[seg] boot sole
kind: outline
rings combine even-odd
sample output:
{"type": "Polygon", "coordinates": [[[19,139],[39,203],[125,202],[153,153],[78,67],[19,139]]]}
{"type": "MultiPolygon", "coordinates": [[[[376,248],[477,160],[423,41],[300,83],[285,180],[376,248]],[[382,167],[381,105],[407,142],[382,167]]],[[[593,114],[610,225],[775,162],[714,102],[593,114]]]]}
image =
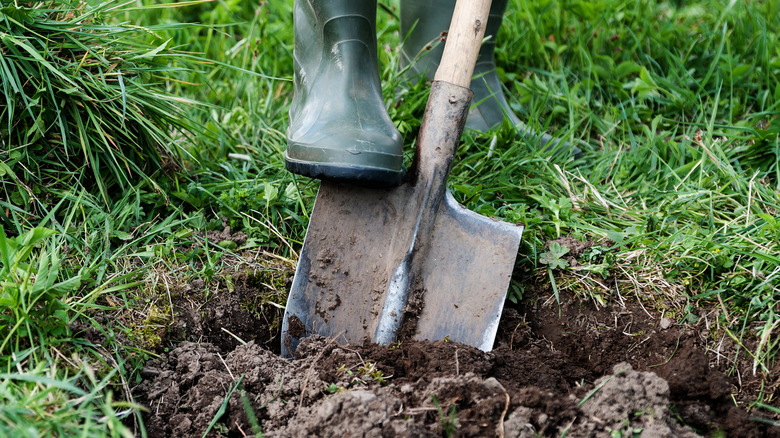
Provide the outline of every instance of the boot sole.
{"type": "Polygon", "coordinates": [[[404,169],[397,171],[368,167],[356,167],[333,164],[302,161],[289,158],[285,151],[285,165],[287,170],[294,173],[312,178],[332,181],[367,187],[391,187],[400,185],[403,180],[405,173],[404,169]]]}

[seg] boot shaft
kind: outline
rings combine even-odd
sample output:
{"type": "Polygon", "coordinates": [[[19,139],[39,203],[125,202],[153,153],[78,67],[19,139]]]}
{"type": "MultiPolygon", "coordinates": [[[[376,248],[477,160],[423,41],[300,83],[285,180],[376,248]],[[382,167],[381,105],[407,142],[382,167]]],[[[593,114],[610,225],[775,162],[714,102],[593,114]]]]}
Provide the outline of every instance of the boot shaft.
{"type": "MultiPolygon", "coordinates": [[[[402,52],[402,60],[408,65],[412,63],[421,51],[425,51],[420,58],[412,67],[412,74],[424,73],[427,79],[432,79],[439,64],[442,55],[444,44],[434,45],[436,39],[443,35],[449,28],[456,1],[452,0],[401,0],[400,21],[400,28],[401,38],[406,38],[402,52]]],[[[492,0],[488,22],[486,28],[485,37],[491,37],[481,47],[477,63],[493,63],[496,36],[502,23],[508,0],[492,0]]]]}
{"type": "Polygon", "coordinates": [[[301,71],[311,73],[324,62],[341,63],[344,56],[352,55],[361,57],[362,62],[377,64],[376,14],[377,6],[376,0],[360,1],[336,0],[294,0],[294,29],[295,39],[294,50],[296,83],[301,71]],[[356,54],[354,50],[341,51],[338,46],[346,42],[362,44],[367,52],[356,54]]]}
{"type": "MultiPolygon", "coordinates": [[[[306,104],[312,93],[323,94],[312,88],[317,86],[315,78],[329,77],[336,79],[341,75],[359,76],[357,83],[363,84],[359,88],[371,88],[381,90],[377,56],[376,23],[377,1],[321,0],[295,0],[294,7],[294,94],[290,112],[290,120],[294,123],[300,117],[305,117],[306,111],[302,108],[312,108],[306,104]]],[[[344,96],[333,96],[338,99],[344,96]]]]}
{"type": "Polygon", "coordinates": [[[294,7],[294,25],[296,49],[319,48],[346,40],[357,40],[367,45],[376,55],[376,18],[377,4],[376,0],[372,1],[322,0],[295,0],[294,7]]]}
{"type": "Polygon", "coordinates": [[[401,136],[388,115],[382,97],[377,55],[376,22],[377,2],[360,0],[294,0],[294,73],[295,91],[290,107],[285,157],[286,167],[292,172],[310,177],[373,185],[398,185],[403,177],[403,152],[401,136]]]}

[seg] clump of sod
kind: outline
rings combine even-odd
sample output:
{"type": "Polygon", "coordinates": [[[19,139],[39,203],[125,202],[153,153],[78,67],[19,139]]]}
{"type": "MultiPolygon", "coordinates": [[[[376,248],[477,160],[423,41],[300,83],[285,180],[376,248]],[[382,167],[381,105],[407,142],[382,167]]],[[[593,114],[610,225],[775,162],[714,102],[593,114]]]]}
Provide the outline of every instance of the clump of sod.
{"type": "Polygon", "coordinates": [[[183,69],[168,42],[155,37],[153,30],[123,23],[113,19],[125,6],[110,0],[94,7],[84,3],[65,0],[19,2],[0,1],[0,184],[0,223],[30,223],[43,216],[60,197],[59,193],[73,193],[74,188],[97,194],[107,203],[117,192],[123,192],[143,179],[156,188],[151,176],[179,167],[186,153],[181,145],[194,131],[195,127],[179,108],[190,101],[166,93],[166,84],[174,71],[183,69]]]}

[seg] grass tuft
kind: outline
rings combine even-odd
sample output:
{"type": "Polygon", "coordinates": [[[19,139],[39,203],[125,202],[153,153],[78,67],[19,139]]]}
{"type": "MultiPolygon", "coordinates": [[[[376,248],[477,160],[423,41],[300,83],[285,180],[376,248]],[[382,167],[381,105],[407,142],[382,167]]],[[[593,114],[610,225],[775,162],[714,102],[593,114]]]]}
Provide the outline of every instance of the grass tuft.
{"type": "Polygon", "coordinates": [[[109,21],[118,2],[111,1],[92,7],[85,3],[59,0],[52,2],[34,1],[18,7],[15,3],[4,4],[0,12],[0,87],[4,92],[4,99],[0,100],[0,170],[5,214],[1,215],[4,227],[15,223],[33,223],[41,219],[58,200],[57,190],[81,187],[88,191],[96,189],[106,204],[119,192],[130,190],[141,178],[156,187],[161,174],[179,169],[187,153],[182,143],[187,142],[196,126],[181,109],[182,105],[192,105],[193,100],[166,92],[165,84],[172,80],[172,74],[187,68],[174,66],[180,64],[170,39],[149,44],[146,37],[151,30],[109,21]]]}

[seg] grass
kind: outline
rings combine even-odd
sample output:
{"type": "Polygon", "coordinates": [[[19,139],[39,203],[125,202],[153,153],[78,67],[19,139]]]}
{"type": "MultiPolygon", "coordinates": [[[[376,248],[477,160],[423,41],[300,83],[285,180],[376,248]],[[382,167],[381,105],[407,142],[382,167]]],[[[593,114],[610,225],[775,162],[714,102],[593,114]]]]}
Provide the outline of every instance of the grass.
{"type": "Polygon", "coordinates": [[[173,95],[153,84],[165,80],[180,67],[175,67],[175,54],[166,50],[167,42],[153,46],[130,36],[140,31],[121,24],[108,25],[99,17],[110,12],[110,2],[94,8],[60,2],[47,5],[38,2],[35,7],[5,5],[3,17],[3,55],[0,61],[0,85],[6,94],[0,115],[3,121],[2,136],[6,156],[0,170],[3,177],[4,207],[10,212],[2,220],[4,226],[19,228],[41,220],[63,192],[82,186],[87,192],[98,192],[104,203],[109,205],[112,192],[130,190],[131,181],[141,178],[155,187],[155,173],[180,167],[186,153],[180,144],[191,141],[192,121],[178,110],[177,104],[190,102],[187,98],[173,95]],[[26,204],[33,204],[28,208],[18,208],[26,204]]]}
{"type": "MultiPolygon", "coordinates": [[[[144,359],[155,354],[125,340],[148,316],[134,309],[148,301],[164,311],[168,296],[154,293],[161,279],[217,281],[248,250],[294,260],[302,241],[317,183],[283,171],[287,111],[292,95],[292,2],[197,1],[171,5],[156,0],[76,6],[64,2],[0,3],[0,124],[0,220],[3,224],[0,311],[0,430],[14,426],[32,436],[84,431],[87,436],[131,435],[130,417],[141,418],[125,386],[136,379],[144,359]],[[225,225],[249,235],[242,247],[204,241],[199,233],[224,229],[225,225]],[[93,345],[77,336],[76,324],[85,324],[110,336],[108,345],[93,345]],[[95,318],[100,312],[134,316],[134,320],[95,318]]],[[[747,361],[770,382],[778,349],[777,297],[780,286],[780,165],[780,43],[780,7],[777,2],[564,0],[512,0],[498,40],[496,62],[510,102],[520,118],[580,147],[582,155],[557,154],[516,139],[510,126],[490,134],[466,133],[452,173],[451,188],[457,199],[476,212],[527,225],[509,300],[521,301],[526,287],[540,282],[600,304],[630,296],[678,321],[692,323],[706,317],[714,337],[731,336],[740,348],[732,363],[747,361]],[[564,237],[591,243],[572,266],[564,237]]],[[[404,137],[409,160],[427,94],[426,85],[406,83],[398,72],[399,42],[396,1],[378,12],[381,75],[388,110],[404,137]]],[[[757,407],[777,406],[769,388],[757,407]]]]}

